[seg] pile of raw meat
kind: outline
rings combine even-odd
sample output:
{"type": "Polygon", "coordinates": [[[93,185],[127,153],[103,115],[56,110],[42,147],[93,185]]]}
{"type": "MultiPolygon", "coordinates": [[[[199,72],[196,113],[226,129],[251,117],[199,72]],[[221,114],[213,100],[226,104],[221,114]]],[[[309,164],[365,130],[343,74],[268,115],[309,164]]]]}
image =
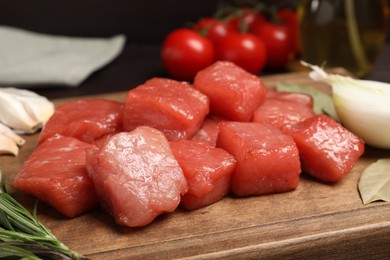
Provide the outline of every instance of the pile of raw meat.
{"type": "Polygon", "coordinates": [[[352,169],[356,161],[364,153],[364,142],[329,116],[314,114],[312,97],[300,93],[276,92],[268,90],[259,77],[251,74],[231,63],[219,61],[198,73],[192,84],[165,78],[153,78],[135,88],[129,90],[124,103],[102,99],[89,99],[74,101],[59,106],[40,134],[37,147],[16,175],[13,183],[15,188],[35,196],[49,204],[67,217],[75,217],[99,205],[113,215],[118,224],[131,227],[148,225],[161,213],[172,212],[179,206],[192,210],[215,203],[230,193],[235,197],[253,196],[294,190],[298,186],[300,174],[305,172],[326,183],[337,182],[352,169]]]}

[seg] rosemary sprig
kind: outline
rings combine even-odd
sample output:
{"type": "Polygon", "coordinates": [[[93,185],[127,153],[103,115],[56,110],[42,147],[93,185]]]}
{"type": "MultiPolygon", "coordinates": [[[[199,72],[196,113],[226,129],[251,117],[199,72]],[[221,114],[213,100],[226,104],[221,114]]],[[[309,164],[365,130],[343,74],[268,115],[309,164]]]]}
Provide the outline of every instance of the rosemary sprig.
{"type": "Polygon", "coordinates": [[[87,258],[77,253],[72,251],[55,237],[52,232],[39,221],[37,217],[37,204],[35,204],[32,214],[9,194],[4,184],[1,184],[2,174],[0,170],[0,255],[0,259],[4,257],[18,257],[21,259],[67,259],[87,259],[87,258]]]}
{"type": "Polygon", "coordinates": [[[27,250],[20,246],[6,243],[1,243],[0,246],[0,259],[5,258],[15,257],[19,257],[22,259],[40,260],[41,258],[37,256],[32,252],[27,250]]]}

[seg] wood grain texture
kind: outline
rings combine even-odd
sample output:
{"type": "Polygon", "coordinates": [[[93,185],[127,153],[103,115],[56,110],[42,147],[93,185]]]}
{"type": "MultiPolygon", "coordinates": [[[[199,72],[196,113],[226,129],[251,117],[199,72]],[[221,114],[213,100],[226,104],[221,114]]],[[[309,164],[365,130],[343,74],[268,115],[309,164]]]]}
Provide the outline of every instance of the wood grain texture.
{"type": "MultiPolygon", "coordinates": [[[[100,209],[96,209],[79,217],[72,219],[66,219],[41,202],[39,209],[39,217],[53,232],[58,238],[72,249],[93,259],[171,259],[175,258],[204,259],[222,258],[227,259],[376,259],[390,259],[390,202],[378,202],[363,206],[358,192],[357,185],[361,172],[371,163],[380,158],[390,158],[390,150],[382,150],[366,147],[366,151],[349,174],[337,184],[330,185],[321,183],[303,173],[298,188],[291,192],[238,199],[231,194],[221,201],[207,207],[192,211],[186,211],[179,208],[173,213],[162,215],[151,224],[143,228],[127,228],[116,225],[112,217],[100,209]]],[[[37,135],[26,136],[27,144],[22,147],[20,155],[16,157],[8,156],[0,156],[0,168],[10,182],[25,159],[33,150],[36,144],[37,135]]],[[[308,79],[306,71],[263,77],[264,82],[271,88],[278,82],[306,84],[329,92],[328,86],[320,83],[315,83],[308,79]]],[[[29,208],[34,203],[34,199],[14,190],[13,195],[29,208]]],[[[124,101],[126,92],[100,95],[107,98],[124,101]]],[[[69,99],[55,100],[58,105],[69,99]]],[[[347,72],[340,69],[335,71],[343,74],[347,72]]]]}

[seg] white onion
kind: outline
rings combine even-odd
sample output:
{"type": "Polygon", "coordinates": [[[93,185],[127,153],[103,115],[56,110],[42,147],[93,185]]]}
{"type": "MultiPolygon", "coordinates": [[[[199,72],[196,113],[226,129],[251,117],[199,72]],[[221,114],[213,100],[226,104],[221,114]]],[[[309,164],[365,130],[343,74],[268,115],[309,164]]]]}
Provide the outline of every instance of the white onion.
{"type": "Polygon", "coordinates": [[[320,68],[303,62],[304,66],[308,66],[313,70],[310,74],[310,77],[315,80],[323,81],[329,83],[332,87],[332,93],[334,105],[338,116],[342,124],[348,129],[360,137],[369,145],[379,148],[390,149],[390,84],[375,81],[352,79],[354,78],[338,75],[328,74],[320,68]]]}

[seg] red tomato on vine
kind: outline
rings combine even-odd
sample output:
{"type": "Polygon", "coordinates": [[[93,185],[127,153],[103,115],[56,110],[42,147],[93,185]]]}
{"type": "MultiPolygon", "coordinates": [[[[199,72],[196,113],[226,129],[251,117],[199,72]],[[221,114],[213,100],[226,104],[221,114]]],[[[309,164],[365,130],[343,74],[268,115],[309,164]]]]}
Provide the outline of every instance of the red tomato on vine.
{"type": "Polygon", "coordinates": [[[265,22],[253,29],[253,33],[263,40],[266,48],[267,54],[267,67],[272,68],[282,68],[286,66],[286,65],[293,56],[292,48],[292,44],[288,30],[286,26],[274,24],[270,22],[265,22]]]}
{"type": "Polygon", "coordinates": [[[290,34],[290,38],[292,43],[292,49],[295,55],[300,53],[299,34],[299,30],[298,19],[296,11],[290,9],[284,8],[282,9],[281,9],[277,12],[277,16],[288,29],[290,34]]]}
{"type": "Polygon", "coordinates": [[[161,56],[163,65],[167,72],[177,80],[181,80],[192,81],[198,71],[212,64],[215,60],[215,52],[214,47],[210,40],[202,36],[197,32],[191,29],[185,28],[180,28],[170,32],[166,37],[163,42],[161,50],[161,56]]]}
{"type": "Polygon", "coordinates": [[[230,19],[228,23],[237,30],[242,31],[243,28],[242,23],[246,24],[245,25],[245,28],[247,32],[251,32],[256,25],[257,27],[257,24],[261,24],[265,19],[261,13],[250,7],[243,7],[239,9],[239,10],[232,14],[233,19],[230,19]]]}
{"type": "Polygon", "coordinates": [[[208,18],[204,18],[200,20],[195,24],[194,29],[200,33],[201,34],[208,38],[214,43],[218,42],[221,39],[230,33],[234,31],[236,31],[236,29],[228,23],[218,20],[215,18],[210,17],[208,18]]]}
{"type": "Polygon", "coordinates": [[[266,52],[266,48],[262,40],[252,34],[246,33],[233,32],[228,35],[218,42],[216,50],[216,56],[218,60],[225,60],[230,61],[241,67],[249,72],[254,74],[258,74],[264,67],[266,62],[267,53],[266,52]]]}

